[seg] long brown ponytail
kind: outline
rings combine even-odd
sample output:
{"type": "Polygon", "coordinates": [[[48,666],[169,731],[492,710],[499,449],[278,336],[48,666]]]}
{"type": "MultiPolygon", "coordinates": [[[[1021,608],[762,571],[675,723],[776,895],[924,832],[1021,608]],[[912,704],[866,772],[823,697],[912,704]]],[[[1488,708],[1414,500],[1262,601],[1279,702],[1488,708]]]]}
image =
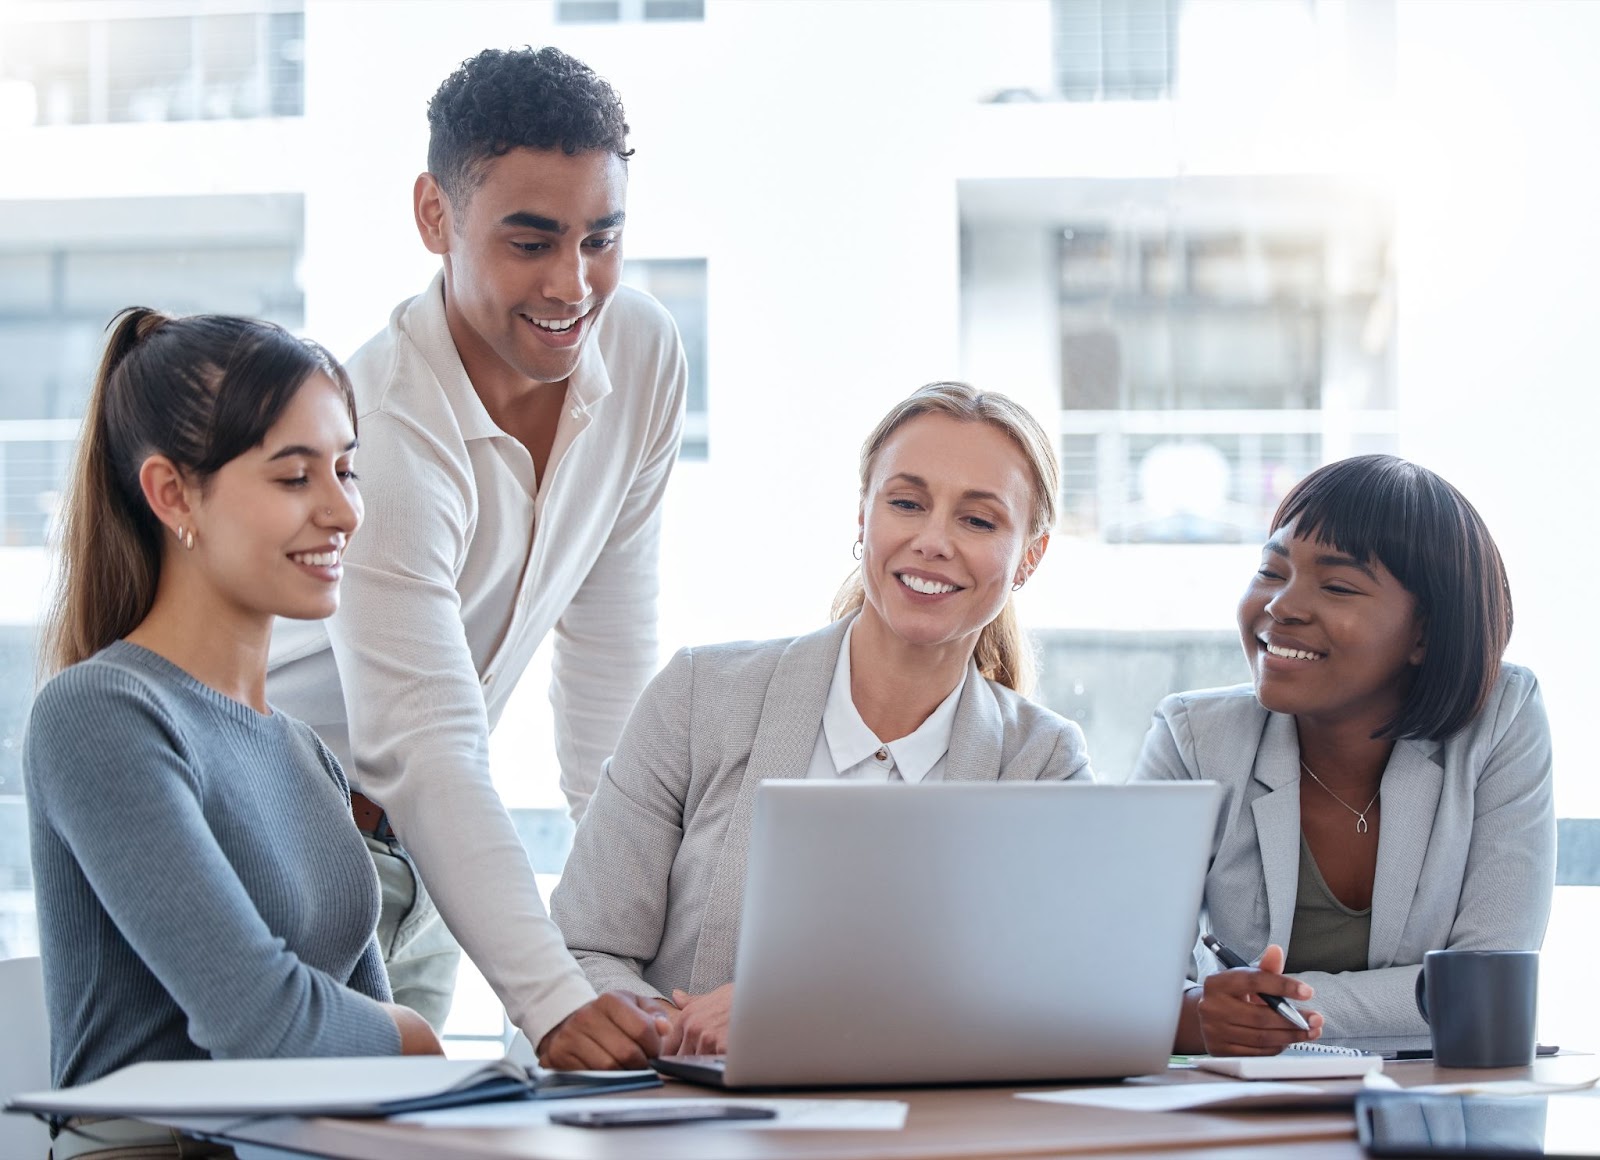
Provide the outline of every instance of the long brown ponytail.
{"type": "Polygon", "coordinates": [[[92,390],[57,530],[56,594],[42,624],[39,654],[41,675],[48,676],[95,653],[131,632],[151,610],[160,576],[163,528],[146,503],[139,482],[140,467],[151,454],[162,454],[202,483],[230,460],[261,441],[309,375],[321,371],[340,385],[354,420],[354,399],[346,373],[326,351],[268,322],[230,316],[208,315],[174,318],[149,308],[133,307],[116,315],[92,390]]]}

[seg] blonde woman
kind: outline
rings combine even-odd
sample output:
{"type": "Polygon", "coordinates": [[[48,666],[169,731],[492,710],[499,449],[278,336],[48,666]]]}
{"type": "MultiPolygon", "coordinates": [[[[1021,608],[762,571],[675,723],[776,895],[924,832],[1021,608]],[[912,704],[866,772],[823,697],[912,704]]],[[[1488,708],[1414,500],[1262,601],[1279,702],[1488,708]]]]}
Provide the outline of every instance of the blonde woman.
{"type": "Polygon", "coordinates": [[[675,1021],[668,1051],[701,1053],[725,1050],[750,822],[758,783],[765,778],[850,778],[909,782],[1090,779],[1086,747],[1079,727],[1025,698],[1030,655],[1009,599],[1043,560],[1055,514],[1060,470],[1049,439],[1034,418],[1008,398],[954,382],[924,386],[886,415],[863,446],[856,554],[861,565],[840,593],[830,626],[798,638],[683,649],[642,695],[580,826],[551,910],[592,984],[655,998],[675,1021]]]}

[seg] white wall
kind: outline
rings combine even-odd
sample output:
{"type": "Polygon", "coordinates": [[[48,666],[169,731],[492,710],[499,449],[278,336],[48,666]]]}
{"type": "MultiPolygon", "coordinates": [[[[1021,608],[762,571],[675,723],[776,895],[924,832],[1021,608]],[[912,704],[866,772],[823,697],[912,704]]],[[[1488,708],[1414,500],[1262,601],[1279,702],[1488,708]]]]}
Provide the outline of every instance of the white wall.
{"type": "Polygon", "coordinates": [[[1591,139],[1600,118],[1600,77],[1593,68],[1592,49],[1600,40],[1600,6],[1552,0],[1487,0],[1444,6],[1425,0],[1407,0],[1400,6],[1399,359],[1403,453],[1439,471],[1459,486],[1489,522],[1507,562],[1518,615],[1510,656],[1532,666],[1540,676],[1556,744],[1558,814],[1600,816],[1600,792],[1584,730],[1600,694],[1600,677],[1592,658],[1600,638],[1592,612],[1599,555],[1589,519],[1600,481],[1593,444],[1600,424],[1596,368],[1600,349],[1600,168],[1591,139]]]}

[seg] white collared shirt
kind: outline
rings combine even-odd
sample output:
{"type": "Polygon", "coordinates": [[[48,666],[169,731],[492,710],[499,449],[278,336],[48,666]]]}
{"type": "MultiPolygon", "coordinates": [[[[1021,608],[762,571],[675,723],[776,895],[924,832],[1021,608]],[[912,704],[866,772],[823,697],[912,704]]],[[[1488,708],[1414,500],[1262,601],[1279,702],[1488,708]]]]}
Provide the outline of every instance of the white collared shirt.
{"type": "Polygon", "coordinates": [[[966,669],[960,682],[913,733],[884,744],[864,722],[851,697],[850,645],[855,625],[850,625],[842,641],[807,777],[811,779],[848,779],[918,783],[942,781],[957,707],[966,682],[966,669]]]}
{"type": "MultiPolygon", "coordinates": [[[[267,683],[270,702],[312,726],[340,759],[352,786],[382,804],[451,931],[491,984],[514,1022],[533,1042],[593,994],[543,906],[523,848],[490,777],[488,738],[529,660],[544,638],[555,635],[553,702],[562,787],[578,814],[598,779],[636,699],[657,666],[656,605],[661,500],[679,445],[686,380],[682,350],[669,314],[648,296],[623,286],[609,301],[572,375],[544,477],[537,478],[527,448],[496,426],[468,377],[447,326],[441,275],[424,293],[396,308],[387,327],[347,361],[360,414],[357,462],[367,517],[345,552],[340,611],[329,621],[277,620],[267,683]]],[[[552,755],[528,754],[527,770],[548,769],[552,755]]]]}

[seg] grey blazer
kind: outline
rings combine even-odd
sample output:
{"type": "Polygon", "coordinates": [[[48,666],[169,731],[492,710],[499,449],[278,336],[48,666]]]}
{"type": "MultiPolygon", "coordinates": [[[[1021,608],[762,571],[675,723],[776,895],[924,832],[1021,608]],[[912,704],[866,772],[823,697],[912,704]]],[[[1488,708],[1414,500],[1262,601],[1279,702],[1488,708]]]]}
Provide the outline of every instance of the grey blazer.
{"type": "MultiPolygon", "coordinates": [[[[1385,770],[1367,971],[1300,974],[1317,993],[1307,1006],[1324,1014],[1326,1036],[1421,1035],[1428,1031],[1413,1003],[1414,980],[1424,953],[1434,949],[1538,949],[1545,931],[1554,885],[1555,833],[1551,783],[1551,746],[1544,707],[1533,674],[1520,666],[1506,665],[1486,707],[1465,729],[1443,742],[1397,741],[1385,770]]],[[[1248,685],[1170,695],[1159,706],[1133,776],[1145,780],[1211,779],[1222,784],[1225,793],[1205,884],[1201,929],[1251,960],[1273,942],[1288,948],[1296,903],[1300,843],[1299,750],[1294,717],[1266,711],[1248,685]]],[[[1209,952],[1196,944],[1194,979],[1220,968],[1209,952]]]]}
{"type": "MultiPolygon", "coordinates": [[[[847,620],[794,639],[726,644],[680,650],[643,693],[582,819],[560,883],[551,900],[551,914],[594,987],[668,996],[674,987],[701,994],[733,980],[750,830],[757,786],[763,778],[806,778],[847,620]]],[[[1093,779],[1079,726],[979,675],[972,667],[955,714],[945,773],[948,781],[1093,779]]]]}

